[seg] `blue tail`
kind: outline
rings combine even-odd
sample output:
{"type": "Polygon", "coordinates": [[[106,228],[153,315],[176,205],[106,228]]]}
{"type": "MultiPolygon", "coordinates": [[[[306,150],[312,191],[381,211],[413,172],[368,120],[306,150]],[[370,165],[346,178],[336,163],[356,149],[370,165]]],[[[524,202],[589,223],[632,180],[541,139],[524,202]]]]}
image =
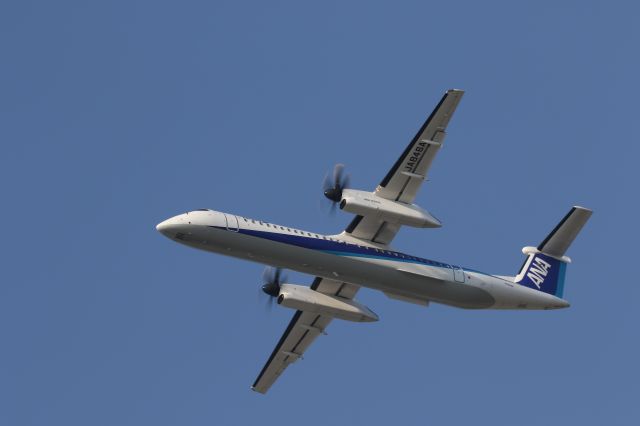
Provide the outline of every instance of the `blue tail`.
{"type": "Polygon", "coordinates": [[[571,261],[565,253],[593,212],[585,208],[576,206],[572,208],[537,248],[531,247],[525,247],[522,252],[529,255],[515,279],[518,284],[562,298],[563,295],[566,267],[571,261]]]}
{"type": "Polygon", "coordinates": [[[523,267],[516,279],[519,284],[562,298],[564,286],[567,262],[559,260],[539,252],[535,252],[530,254],[523,267]]]}

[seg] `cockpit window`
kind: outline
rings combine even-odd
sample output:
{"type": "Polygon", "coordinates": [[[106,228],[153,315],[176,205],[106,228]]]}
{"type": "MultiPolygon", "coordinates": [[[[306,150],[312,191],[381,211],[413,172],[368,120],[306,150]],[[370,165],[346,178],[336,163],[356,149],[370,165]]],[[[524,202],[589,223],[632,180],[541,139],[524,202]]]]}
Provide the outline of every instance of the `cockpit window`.
{"type": "Polygon", "coordinates": [[[196,209],[198,210],[194,210],[197,211],[209,211],[209,209],[196,209]]]}

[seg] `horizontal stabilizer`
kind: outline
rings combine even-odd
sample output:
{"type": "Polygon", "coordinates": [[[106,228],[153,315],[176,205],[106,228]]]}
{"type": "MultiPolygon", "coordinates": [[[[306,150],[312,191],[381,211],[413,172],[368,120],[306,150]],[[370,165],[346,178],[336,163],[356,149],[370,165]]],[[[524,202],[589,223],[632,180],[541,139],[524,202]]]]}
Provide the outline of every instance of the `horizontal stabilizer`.
{"type": "Polygon", "coordinates": [[[537,249],[541,252],[557,258],[562,258],[569,247],[590,217],[593,211],[583,207],[575,206],[569,212],[558,224],[553,230],[542,242],[537,249]]]}

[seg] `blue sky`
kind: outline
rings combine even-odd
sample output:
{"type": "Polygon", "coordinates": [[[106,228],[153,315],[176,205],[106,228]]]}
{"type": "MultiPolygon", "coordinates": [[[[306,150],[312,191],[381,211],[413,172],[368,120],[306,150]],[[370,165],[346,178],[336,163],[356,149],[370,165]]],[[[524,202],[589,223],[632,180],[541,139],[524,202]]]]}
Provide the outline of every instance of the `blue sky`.
{"type": "MultiPolygon", "coordinates": [[[[0,4],[0,186],[3,195],[0,300],[0,425],[76,425],[327,424],[594,424],[630,424],[639,417],[638,287],[636,274],[638,183],[639,10],[633,2],[468,2],[243,2],[165,1],[61,2],[25,1],[0,4]],[[352,217],[342,212],[331,218],[322,211],[321,181],[336,161],[346,163],[355,188],[373,190],[447,88],[468,90],[418,201],[446,223],[440,230],[403,230],[394,244],[399,250],[500,274],[513,274],[522,263],[521,246],[537,244],[574,203],[594,208],[595,214],[568,254],[575,260],[568,270],[565,295],[573,307],[555,312],[468,311],[436,305],[425,308],[397,302],[365,289],[358,297],[382,317],[376,324],[335,323],[264,397],[248,390],[293,313],[278,307],[267,313],[259,294],[262,266],[188,249],[157,234],[155,224],[176,213],[206,207],[325,233],[340,232],[352,217]]],[[[297,283],[311,283],[311,277],[289,274],[297,283]]]]}

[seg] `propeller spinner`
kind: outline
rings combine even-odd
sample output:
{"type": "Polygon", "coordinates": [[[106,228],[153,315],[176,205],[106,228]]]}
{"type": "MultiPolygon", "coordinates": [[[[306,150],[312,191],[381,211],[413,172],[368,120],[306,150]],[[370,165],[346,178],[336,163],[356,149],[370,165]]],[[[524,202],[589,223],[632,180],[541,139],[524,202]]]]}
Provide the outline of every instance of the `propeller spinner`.
{"type": "Polygon", "coordinates": [[[349,187],[349,176],[344,173],[345,166],[342,164],[336,164],[333,171],[333,180],[328,173],[325,177],[323,184],[323,190],[324,196],[332,202],[332,210],[335,210],[335,207],[342,199],[343,190],[349,187]]]}
{"type": "Polygon", "coordinates": [[[278,297],[280,290],[281,283],[286,280],[282,272],[282,268],[266,267],[263,273],[263,281],[265,282],[262,286],[262,291],[273,298],[278,297]]]}

